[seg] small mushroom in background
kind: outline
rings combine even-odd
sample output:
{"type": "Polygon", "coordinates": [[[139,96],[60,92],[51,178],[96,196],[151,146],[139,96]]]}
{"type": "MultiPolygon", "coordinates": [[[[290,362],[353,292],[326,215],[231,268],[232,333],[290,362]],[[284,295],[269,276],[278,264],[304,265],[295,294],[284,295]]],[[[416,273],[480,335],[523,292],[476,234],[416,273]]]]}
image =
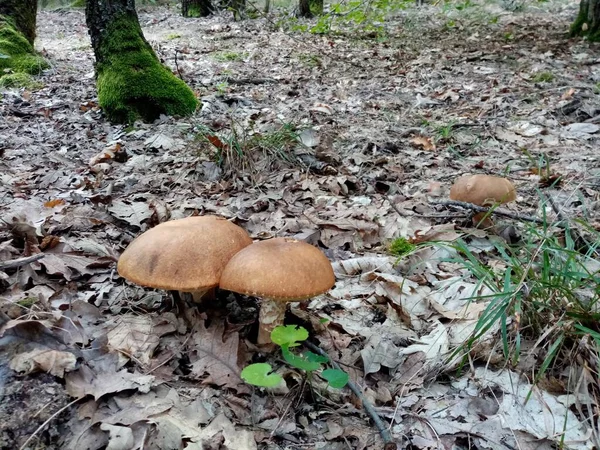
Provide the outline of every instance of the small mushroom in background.
{"type": "Polygon", "coordinates": [[[119,275],[134,283],[147,287],[191,293],[195,303],[199,303],[205,294],[218,286],[222,271],[229,260],[238,252],[252,243],[252,239],[245,230],[223,218],[212,216],[195,216],[187,218],[165,222],[143,233],[131,242],[119,259],[117,267],[119,275]]]}
{"type": "MultiPolygon", "coordinates": [[[[460,177],[451,188],[450,193],[450,199],[474,204],[475,205],[486,207],[513,202],[516,198],[516,191],[512,182],[505,178],[495,176],[478,174],[476,175],[469,175],[460,177]]],[[[488,213],[479,213],[473,216],[473,223],[480,228],[488,228],[494,224],[489,217],[486,217],[488,213]]]]}
{"type": "Polygon", "coordinates": [[[232,257],[222,274],[219,288],[251,296],[262,297],[262,301],[259,318],[258,344],[271,344],[271,331],[277,326],[283,325],[287,303],[303,301],[328,291],[336,282],[331,264],[327,257],[317,248],[304,242],[289,238],[276,238],[252,244],[232,257]]]}

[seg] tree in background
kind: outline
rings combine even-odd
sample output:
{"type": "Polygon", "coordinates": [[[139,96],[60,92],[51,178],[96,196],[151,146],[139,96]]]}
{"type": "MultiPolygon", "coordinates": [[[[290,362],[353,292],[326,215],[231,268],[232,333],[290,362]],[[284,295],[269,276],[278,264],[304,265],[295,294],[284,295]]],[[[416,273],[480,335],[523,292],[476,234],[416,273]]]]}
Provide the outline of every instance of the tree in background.
{"type": "Polygon", "coordinates": [[[321,15],[323,12],[323,0],[299,0],[299,5],[298,16],[306,18],[310,18],[316,15],[321,15]]]}
{"type": "Polygon", "coordinates": [[[600,41],[600,0],[580,0],[580,6],[579,13],[575,21],[571,27],[571,36],[587,36],[590,41],[600,41]]]}
{"type": "Polygon", "coordinates": [[[95,68],[99,103],[109,120],[121,123],[130,123],[139,118],[148,121],[156,120],[161,114],[174,115],[188,115],[194,112],[198,105],[198,101],[189,87],[181,80],[173,75],[171,71],[161,64],[155,53],[144,37],[139,23],[134,0],[93,0],[86,3],[86,20],[96,60],[95,68]]]}
{"type": "Polygon", "coordinates": [[[0,0],[0,85],[9,86],[29,83],[30,75],[40,74],[43,69],[48,68],[48,63],[34,51],[33,44],[35,38],[36,28],[37,0],[0,0]]]}
{"type": "Polygon", "coordinates": [[[210,0],[182,0],[182,15],[185,17],[204,17],[209,16],[213,12],[213,8],[210,0]]]}

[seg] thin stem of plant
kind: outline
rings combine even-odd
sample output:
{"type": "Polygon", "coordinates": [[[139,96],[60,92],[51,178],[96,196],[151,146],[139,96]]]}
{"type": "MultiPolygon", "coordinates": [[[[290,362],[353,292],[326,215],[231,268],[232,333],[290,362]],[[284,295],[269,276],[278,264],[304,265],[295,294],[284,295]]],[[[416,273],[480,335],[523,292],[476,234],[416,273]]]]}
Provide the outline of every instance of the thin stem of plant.
{"type": "Polygon", "coordinates": [[[79,397],[58,410],[36,429],[28,438],[18,450],[23,450],[27,448],[27,444],[45,427],[53,420],[64,411],[85,397],[79,397]]]}
{"type": "MultiPolygon", "coordinates": [[[[349,380],[347,384],[348,388],[354,393],[361,402],[364,409],[374,423],[379,432],[384,443],[384,450],[396,450],[397,446],[392,437],[388,428],[369,401],[363,396],[358,386],[349,380]]],[[[340,366],[336,362],[332,360],[326,352],[319,347],[309,342],[302,343],[311,350],[323,356],[329,357],[329,362],[334,369],[341,370],[340,366]]]]}

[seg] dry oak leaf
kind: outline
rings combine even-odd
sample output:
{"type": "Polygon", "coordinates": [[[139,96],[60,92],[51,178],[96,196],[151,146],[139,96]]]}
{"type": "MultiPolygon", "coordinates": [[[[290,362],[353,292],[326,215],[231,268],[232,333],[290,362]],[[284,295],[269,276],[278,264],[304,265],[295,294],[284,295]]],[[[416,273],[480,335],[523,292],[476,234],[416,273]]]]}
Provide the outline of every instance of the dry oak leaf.
{"type": "Polygon", "coordinates": [[[135,389],[143,393],[148,393],[152,386],[156,384],[155,377],[151,375],[145,375],[135,372],[130,372],[126,369],[119,370],[118,356],[113,354],[108,354],[98,359],[88,362],[87,365],[83,365],[75,372],[69,373],[65,378],[67,391],[71,396],[79,398],[88,395],[92,395],[96,401],[105,394],[119,392],[126,390],[135,389]]]}
{"type": "Polygon", "coordinates": [[[432,151],[436,149],[436,147],[431,137],[419,136],[417,136],[410,139],[410,142],[413,146],[422,148],[423,150],[432,151]]]}
{"type": "Polygon", "coordinates": [[[204,383],[230,387],[238,390],[238,392],[246,386],[239,375],[241,370],[238,360],[239,336],[237,332],[224,335],[224,323],[220,321],[213,321],[208,329],[203,322],[199,321],[196,325],[188,348],[192,365],[192,375],[198,378],[204,378],[204,383]]]}

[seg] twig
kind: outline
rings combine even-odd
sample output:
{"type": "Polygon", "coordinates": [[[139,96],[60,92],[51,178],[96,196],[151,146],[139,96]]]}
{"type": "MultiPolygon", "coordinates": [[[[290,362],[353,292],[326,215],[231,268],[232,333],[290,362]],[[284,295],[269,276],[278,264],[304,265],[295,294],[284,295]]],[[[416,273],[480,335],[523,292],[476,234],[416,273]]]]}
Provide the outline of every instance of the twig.
{"type": "MultiPolygon", "coordinates": [[[[381,436],[384,443],[384,450],[397,450],[397,445],[393,440],[388,428],[384,423],[368,400],[364,397],[357,386],[353,382],[349,380],[347,384],[348,388],[356,395],[361,402],[364,409],[373,421],[381,436]]],[[[303,344],[311,350],[321,355],[329,358],[329,362],[336,370],[341,370],[339,365],[331,359],[327,353],[319,347],[309,342],[304,341],[303,344]]]]}
{"type": "MultiPolygon", "coordinates": [[[[473,210],[479,212],[484,212],[501,216],[508,217],[513,219],[542,224],[547,223],[544,220],[531,216],[512,213],[508,211],[496,208],[492,208],[484,207],[461,201],[447,200],[430,200],[430,203],[435,204],[454,207],[460,207],[473,210]]],[[[547,224],[552,225],[558,225],[551,223],[547,224]]]]}
{"type": "Polygon", "coordinates": [[[18,450],[24,450],[29,442],[46,426],[54,419],[64,411],[85,397],[86,396],[77,398],[63,407],[58,410],[36,429],[23,444],[18,450]]]}
{"type": "Polygon", "coordinates": [[[20,267],[44,258],[45,254],[39,253],[34,255],[3,262],[0,262],[0,270],[2,270],[20,267]]]}

